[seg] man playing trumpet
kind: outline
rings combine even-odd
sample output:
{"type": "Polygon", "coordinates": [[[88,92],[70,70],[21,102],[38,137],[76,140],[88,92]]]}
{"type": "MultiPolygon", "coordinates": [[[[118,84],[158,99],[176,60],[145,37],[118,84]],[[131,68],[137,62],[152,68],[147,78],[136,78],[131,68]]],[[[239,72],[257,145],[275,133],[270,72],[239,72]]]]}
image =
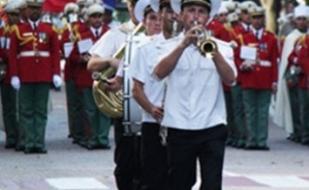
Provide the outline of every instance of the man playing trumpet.
{"type": "Polygon", "coordinates": [[[213,49],[211,59],[202,55],[196,45],[199,35],[197,30],[201,30],[205,25],[217,11],[220,6],[221,1],[215,0],[171,0],[175,11],[179,10],[182,23],[185,31],[165,45],[169,51],[154,69],[154,74],[160,79],[167,78],[167,87],[162,125],[166,127],[168,131],[167,142],[167,148],[169,161],[169,178],[171,190],[191,190],[196,180],[196,160],[198,159],[200,163],[201,175],[201,190],[220,190],[222,185],[222,176],[225,141],[227,136],[225,103],[222,82],[230,85],[234,83],[237,73],[236,69],[233,62],[233,50],[224,42],[211,37],[218,47],[213,49]],[[194,25],[194,21],[198,21],[199,25],[194,25]]]}

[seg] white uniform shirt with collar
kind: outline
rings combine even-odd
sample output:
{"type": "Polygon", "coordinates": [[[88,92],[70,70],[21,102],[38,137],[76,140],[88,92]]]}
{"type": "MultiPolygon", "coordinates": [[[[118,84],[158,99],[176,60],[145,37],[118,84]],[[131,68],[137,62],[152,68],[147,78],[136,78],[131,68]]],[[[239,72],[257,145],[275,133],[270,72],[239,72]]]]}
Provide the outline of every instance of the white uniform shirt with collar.
{"type": "Polygon", "coordinates": [[[251,25],[250,29],[254,36],[255,36],[259,39],[257,40],[261,40],[263,36],[264,32],[264,29],[262,28],[258,30],[257,30],[253,27],[251,25]]]}
{"type": "MultiPolygon", "coordinates": [[[[127,42],[131,41],[130,50],[127,48],[126,47],[126,51],[130,51],[130,55],[126,57],[129,58],[128,62],[124,62],[127,61],[123,59],[120,63],[120,64],[117,70],[116,76],[121,77],[123,77],[124,67],[125,64],[129,64],[128,65],[132,64],[133,60],[133,59],[135,56],[137,48],[148,42],[152,39],[153,36],[146,36],[145,33],[141,33],[137,35],[132,37],[131,39],[127,39],[127,42]]],[[[128,72],[129,75],[127,76],[131,76],[131,73],[128,72]]],[[[130,37],[129,35],[128,38],[130,37]]]]}
{"type": "MultiPolygon", "coordinates": [[[[123,25],[120,26],[115,28],[108,31],[93,45],[89,51],[90,54],[98,56],[102,58],[108,58],[112,57],[117,50],[124,44],[127,38],[128,33],[127,33],[121,30],[123,25]]],[[[135,26],[132,21],[127,22],[129,23],[125,23],[128,28],[133,30],[135,26]]]]}
{"type": "Polygon", "coordinates": [[[249,25],[243,22],[241,22],[242,27],[246,30],[245,31],[249,32],[247,31],[250,30],[251,25],[249,23],[249,25]]]}
{"type": "MultiPolygon", "coordinates": [[[[213,127],[219,124],[226,124],[226,112],[224,95],[222,83],[214,62],[210,59],[203,57],[195,45],[191,45],[186,48],[180,57],[176,66],[166,79],[167,83],[167,88],[164,109],[164,116],[161,125],[166,127],[187,130],[199,130],[213,127]]],[[[229,65],[237,77],[237,71],[234,62],[233,50],[227,43],[220,40],[214,39],[218,46],[218,48],[229,65]]],[[[183,38],[184,34],[182,34],[168,42],[164,50],[169,50],[168,54],[177,47],[183,38]]]]}
{"type": "Polygon", "coordinates": [[[40,22],[40,20],[36,21],[35,22],[30,20],[29,18],[28,21],[30,24],[33,30],[38,27],[38,26],[40,22]],[[35,28],[34,26],[35,24],[35,28]]]}
{"type": "Polygon", "coordinates": [[[102,32],[102,27],[97,28],[91,27],[90,26],[91,33],[92,31],[93,36],[97,37],[96,34],[97,36],[96,32],[97,30],[98,34],[99,37],[102,32]]]}
{"type": "MultiPolygon", "coordinates": [[[[158,107],[162,106],[165,87],[164,81],[159,81],[154,78],[152,74],[154,68],[158,63],[157,59],[163,52],[163,45],[169,40],[166,40],[162,33],[153,37],[149,42],[138,47],[136,51],[136,55],[133,59],[132,65],[130,67],[130,72],[133,78],[134,79],[139,81],[144,84],[144,92],[149,101],[154,105],[158,107]]],[[[142,122],[157,122],[151,115],[143,109],[142,112],[142,122]]]]}

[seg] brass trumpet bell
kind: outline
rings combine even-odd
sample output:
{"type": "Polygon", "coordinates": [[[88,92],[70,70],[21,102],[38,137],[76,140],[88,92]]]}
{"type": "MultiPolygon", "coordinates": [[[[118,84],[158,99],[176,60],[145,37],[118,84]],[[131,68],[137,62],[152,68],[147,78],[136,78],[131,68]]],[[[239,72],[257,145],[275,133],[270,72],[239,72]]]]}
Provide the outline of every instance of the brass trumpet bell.
{"type": "Polygon", "coordinates": [[[217,45],[213,40],[209,39],[200,39],[202,40],[198,40],[197,45],[197,46],[199,50],[202,55],[208,58],[212,58],[213,54],[217,49],[217,45]]]}
{"type": "MultiPolygon", "coordinates": [[[[210,32],[205,29],[199,28],[195,30],[195,32],[198,37],[196,45],[197,46],[199,50],[202,55],[208,58],[212,58],[213,54],[217,49],[217,44],[211,39],[211,35],[210,32]]],[[[196,25],[199,23],[195,22],[194,21],[194,25],[196,25]]]]}

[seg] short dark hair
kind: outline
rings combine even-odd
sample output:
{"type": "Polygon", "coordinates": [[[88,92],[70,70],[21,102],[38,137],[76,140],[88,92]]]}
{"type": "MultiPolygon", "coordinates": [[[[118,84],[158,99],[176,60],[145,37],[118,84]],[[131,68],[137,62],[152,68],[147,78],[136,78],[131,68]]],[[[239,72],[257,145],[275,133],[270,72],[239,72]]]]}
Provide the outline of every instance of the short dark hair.
{"type": "Polygon", "coordinates": [[[165,7],[171,7],[170,2],[170,0],[160,0],[159,9],[160,10],[161,10],[165,7]]]}
{"type": "Polygon", "coordinates": [[[150,13],[151,12],[153,12],[153,10],[149,4],[144,10],[144,14],[143,15],[145,19],[146,15],[150,13]]]}

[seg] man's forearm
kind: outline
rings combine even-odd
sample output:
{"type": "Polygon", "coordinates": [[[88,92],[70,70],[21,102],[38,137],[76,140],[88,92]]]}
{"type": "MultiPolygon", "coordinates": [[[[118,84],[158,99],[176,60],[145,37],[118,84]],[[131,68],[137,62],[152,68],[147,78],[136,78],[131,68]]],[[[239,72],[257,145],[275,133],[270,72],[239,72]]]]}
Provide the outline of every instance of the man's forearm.
{"type": "Polygon", "coordinates": [[[181,43],[177,48],[164,58],[161,60],[159,64],[155,67],[154,74],[160,79],[162,79],[169,75],[172,72],[176,65],[180,56],[181,56],[186,47],[186,46],[183,45],[181,43]]]}
{"type": "Polygon", "coordinates": [[[144,92],[143,85],[144,84],[142,84],[138,81],[134,80],[133,91],[132,89],[133,93],[133,96],[134,98],[137,102],[146,112],[151,113],[152,108],[153,106],[146,96],[144,92]]]}
{"type": "Polygon", "coordinates": [[[110,66],[117,67],[119,61],[113,58],[103,58],[96,56],[92,56],[88,62],[87,67],[88,70],[92,72],[96,71],[100,71],[110,66]]]}
{"type": "Polygon", "coordinates": [[[217,52],[217,54],[216,52],[213,58],[213,62],[214,61],[218,72],[223,82],[228,85],[233,84],[235,82],[236,78],[235,74],[233,70],[228,64],[223,57],[221,53],[217,52]]]}

